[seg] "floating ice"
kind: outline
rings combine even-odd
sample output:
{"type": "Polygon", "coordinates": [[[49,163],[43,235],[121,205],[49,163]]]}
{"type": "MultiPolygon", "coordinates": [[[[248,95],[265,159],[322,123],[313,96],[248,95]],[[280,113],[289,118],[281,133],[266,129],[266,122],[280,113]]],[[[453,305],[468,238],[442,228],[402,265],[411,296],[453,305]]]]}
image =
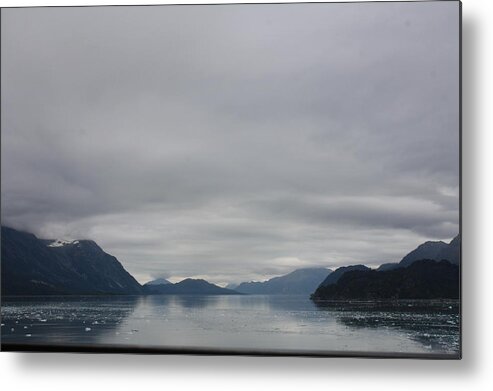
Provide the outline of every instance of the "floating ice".
{"type": "Polygon", "coordinates": [[[91,331],[91,328],[90,327],[86,327],[85,330],[86,332],[91,331]]]}

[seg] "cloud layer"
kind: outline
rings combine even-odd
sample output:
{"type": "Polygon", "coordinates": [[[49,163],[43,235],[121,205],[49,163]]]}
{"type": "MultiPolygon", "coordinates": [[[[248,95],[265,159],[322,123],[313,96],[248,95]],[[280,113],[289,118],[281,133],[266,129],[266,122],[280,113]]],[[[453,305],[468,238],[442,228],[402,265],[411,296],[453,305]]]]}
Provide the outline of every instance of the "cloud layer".
{"type": "Polygon", "coordinates": [[[403,3],[186,6],[7,9],[2,14],[2,224],[32,231],[43,237],[90,237],[116,256],[141,280],[162,275],[174,277],[201,276],[220,283],[264,278],[303,266],[357,263],[376,264],[397,260],[423,240],[452,238],[459,230],[459,10],[457,2],[403,3]]]}

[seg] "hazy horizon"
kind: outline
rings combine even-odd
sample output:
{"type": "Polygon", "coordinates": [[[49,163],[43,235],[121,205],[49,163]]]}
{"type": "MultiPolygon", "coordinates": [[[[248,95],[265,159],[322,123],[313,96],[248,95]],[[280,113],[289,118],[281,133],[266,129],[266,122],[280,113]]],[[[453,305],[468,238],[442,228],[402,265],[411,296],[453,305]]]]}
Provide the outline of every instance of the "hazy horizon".
{"type": "Polygon", "coordinates": [[[176,280],[192,276],[220,284],[265,279],[305,267],[331,267],[360,263],[372,266],[398,261],[407,253],[426,240],[450,241],[459,231],[459,2],[376,3],[113,7],[2,9],[1,223],[44,238],[91,239],[119,260],[139,282],[161,277],[176,280]]]}

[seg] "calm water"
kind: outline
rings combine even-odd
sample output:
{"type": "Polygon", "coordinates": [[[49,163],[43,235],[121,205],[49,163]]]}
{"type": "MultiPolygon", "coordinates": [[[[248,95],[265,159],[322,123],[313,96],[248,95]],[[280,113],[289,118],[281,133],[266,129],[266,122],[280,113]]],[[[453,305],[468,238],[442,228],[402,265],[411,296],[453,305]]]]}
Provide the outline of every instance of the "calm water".
{"type": "Polygon", "coordinates": [[[304,296],[275,296],[251,295],[245,296],[201,296],[93,297],[56,297],[3,299],[2,304],[1,336],[3,343],[66,345],[114,345],[151,347],[190,348],[215,348],[223,350],[236,350],[240,349],[266,351],[339,352],[436,353],[456,355],[459,350],[459,303],[455,301],[412,301],[364,303],[327,303],[317,306],[304,296]]]}

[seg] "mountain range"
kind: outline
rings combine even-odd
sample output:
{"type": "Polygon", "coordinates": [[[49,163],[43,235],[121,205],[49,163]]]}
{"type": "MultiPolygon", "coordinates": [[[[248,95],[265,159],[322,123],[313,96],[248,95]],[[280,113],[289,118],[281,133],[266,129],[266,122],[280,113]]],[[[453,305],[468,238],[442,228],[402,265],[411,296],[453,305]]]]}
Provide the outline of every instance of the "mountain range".
{"type": "Polygon", "coordinates": [[[1,289],[2,295],[128,295],[155,294],[195,294],[200,295],[239,294],[234,291],[220,287],[203,280],[186,279],[178,283],[173,284],[164,279],[153,280],[142,286],[129,274],[115,257],[104,252],[93,240],[77,240],[71,241],[56,239],[39,239],[35,235],[2,226],[1,231],[1,289]]]}
{"type": "MultiPolygon", "coordinates": [[[[223,288],[203,280],[189,278],[174,284],[162,278],[151,281],[142,286],[129,274],[115,257],[107,253],[92,240],[79,240],[39,239],[33,234],[2,226],[1,231],[1,295],[125,295],[158,294],[230,295],[235,294],[308,294],[315,292],[312,296],[318,298],[331,296],[338,297],[361,295],[361,291],[365,290],[367,295],[384,294],[373,286],[376,284],[382,284],[391,288],[384,295],[400,296],[393,290],[397,282],[418,286],[420,282],[405,280],[411,278],[423,278],[431,284],[430,275],[434,277],[435,285],[454,283],[454,276],[458,273],[460,261],[460,236],[455,237],[450,243],[440,242],[425,242],[405,256],[400,262],[381,265],[376,271],[362,265],[341,266],[334,271],[324,268],[305,268],[262,282],[245,282],[236,286],[231,284],[223,288]],[[449,276],[444,280],[437,275],[440,271],[449,276]],[[411,273],[414,269],[416,262],[419,272],[411,273]],[[421,260],[428,260],[423,266],[421,260]],[[441,259],[448,261],[445,265],[441,259]]],[[[421,286],[430,295],[436,295],[431,286],[421,286]]],[[[456,286],[448,287],[455,290],[456,286]]]]}
{"type": "Polygon", "coordinates": [[[202,295],[236,295],[241,293],[230,289],[223,288],[208,282],[202,279],[194,279],[188,278],[174,284],[169,282],[161,284],[152,283],[154,282],[144,284],[143,288],[145,294],[179,294],[202,295]]]}
{"type": "Polygon", "coordinates": [[[332,270],[325,268],[304,268],[302,269],[298,269],[286,275],[275,277],[263,282],[244,282],[238,285],[235,290],[242,293],[251,294],[266,294],[270,295],[275,294],[311,294],[325,278],[332,273],[332,270]]]}

